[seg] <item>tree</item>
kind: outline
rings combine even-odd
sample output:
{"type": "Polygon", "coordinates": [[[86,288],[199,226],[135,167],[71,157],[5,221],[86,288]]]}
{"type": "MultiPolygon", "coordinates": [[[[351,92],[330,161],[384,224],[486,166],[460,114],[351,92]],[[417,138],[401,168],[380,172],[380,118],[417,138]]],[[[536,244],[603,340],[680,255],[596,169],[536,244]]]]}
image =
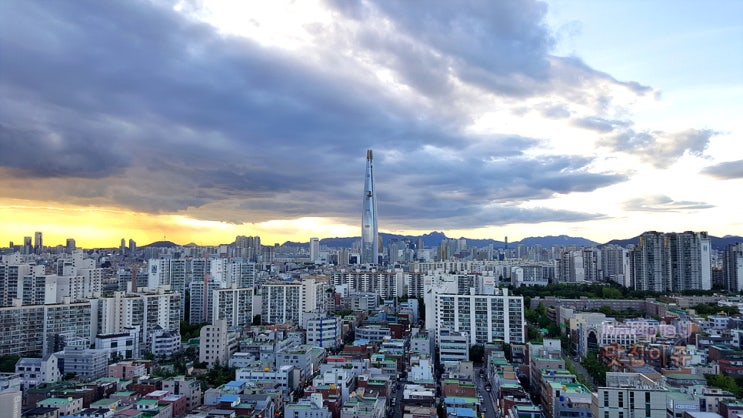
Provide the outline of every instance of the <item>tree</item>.
{"type": "Polygon", "coordinates": [[[601,289],[602,296],[603,298],[608,299],[621,299],[622,297],[622,292],[618,289],[609,287],[605,287],[601,289]]]}
{"type": "Polygon", "coordinates": [[[254,316],[252,321],[252,325],[261,325],[261,314],[258,314],[254,316]]]}
{"type": "Polygon", "coordinates": [[[726,391],[733,393],[737,398],[743,397],[743,389],[739,386],[734,378],[727,376],[720,375],[714,374],[705,374],[704,377],[706,378],[708,386],[714,386],[726,391]]]}
{"type": "Polygon", "coordinates": [[[598,353],[595,351],[590,351],[581,363],[597,385],[602,386],[606,384],[606,373],[610,371],[608,366],[598,360],[598,353]]]}
{"type": "Polygon", "coordinates": [[[483,359],[484,355],[484,346],[481,344],[476,344],[469,347],[469,360],[473,362],[474,363],[481,363],[483,359]]]}
{"type": "Polygon", "coordinates": [[[200,337],[200,330],[206,323],[198,324],[191,324],[185,321],[180,321],[180,333],[182,341],[187,341],[192,338],[200,337]]]}
{"type": "Polygon", "coordinates": [[[15,368],[16,364],[21,357],[16,355],[6,355],[4,356],[0,356],[0,372],[7,373],[15,373],[15,368]]]}
{"type": "Polygon", "coordinates": [[[614,311],[612,308],[606,305],[602,305],[598,310],[599,312],[604,314],[608,316],[613,316],[615,312],[614,311]]]}

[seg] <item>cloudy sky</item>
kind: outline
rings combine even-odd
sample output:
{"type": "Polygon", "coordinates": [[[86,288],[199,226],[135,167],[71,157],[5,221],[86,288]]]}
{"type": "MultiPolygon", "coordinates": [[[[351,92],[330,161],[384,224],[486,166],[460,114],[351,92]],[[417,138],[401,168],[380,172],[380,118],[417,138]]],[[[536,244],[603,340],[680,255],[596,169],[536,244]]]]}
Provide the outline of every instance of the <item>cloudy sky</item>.
{"type": "Polygon", "coordinates": [[[72,236],[82,246],[117,245],[122,236],[146,243],[159,239],[206,244],[231,242],[236,235],[260,235],[265,243],[359,234],[365,150],[374,149],[380,231],[398,233],[446,232],[449,236],[516,240],[535,235],[568,234],[600,241],[631,237],[643,231],[706,230],[715,235],[743,234],[743,1],[638,1],[357,1],[66,1],[42,2],[0,1],[0,240],[16,242],[43,230],[46,244],[55,245],[72,236]]]}

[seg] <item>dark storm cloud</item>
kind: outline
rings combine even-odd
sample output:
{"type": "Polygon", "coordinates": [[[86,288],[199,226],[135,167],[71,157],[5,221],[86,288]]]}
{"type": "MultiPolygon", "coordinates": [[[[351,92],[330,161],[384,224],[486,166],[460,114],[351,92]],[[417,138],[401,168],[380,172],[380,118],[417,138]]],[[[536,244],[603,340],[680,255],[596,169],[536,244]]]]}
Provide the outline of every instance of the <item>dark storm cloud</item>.
{"type": "MultiPolygon", "coordinates": [[[[539,158],[523,156],[510,156],[505,158],[483,152],[466,151],[461,159],[447,159],[444,152],[440,158],[434,155],[413,154],[412,158],[430,161],[427,165],[419,167],[419,171],[398,177],[394,167],[385,167],[385,171],[394,170],[380,178],[380,213],[384,213],[386,218],[398,220],[419,218],[418,223],[425,223],[427,219],[439,221],[447,218],[449,223],[456,220],[476,223],[493,211],[500,214],[498,219],[512,219],[516,215],[533,222],[538,218],[542,222],[552,221],[558,218],[577,220],[593,219],[602,215],[539,209],[525,209],[512,207],[518,202],[535,199],[546,199],[559,194],[591,191],[624,181],[626,177],[621,175],[589,173],[584,168],[593,161],[586,158],[563,156],[539,158]]],[[[429,226],[436,226],[429,221],[429,226]]]]}
{"type": "Polygon", "coordinates": [[[631,211],[662,212],[687,211],[713,208],[715,206],[703,202],[681,201],[675,201],[664,195],[655,195],[637,198],[629,200],[624,203],[624,209],[631,211]]]}
{"type": "Polygon", "coordinates": [[[89,137],[90,133],[80,132],[66,132],[62,133],[14,129],[0,123],[0,166],[11,168],[15,176],[26,177],[96,177],[107,176],[121,171],[128,163],[125,158],[115,152],[113,148],[100,141],[96,142],[89,137]]]}
{"type": "Polygon", "coordinates": [[[402,212],[406,209],[392,204],[388,208],[392,209],[390,217],[385,213],[385,222],[392,225],[404,225],[409,228],[424,230],[434,228],[476,228],[505,225],[515,223],[571,222],[581,222],[606,218],[601,214],[576,212],[577,211],[558,210],[540,207],[534,208],[523,208],[505,205],[495,205],[484,207],[452,207],[442,208],[437,206],[432,208],[422,207],[423,216],[407,217],[395,216],[395,214],[402,212]],[[430,216],[426,216],[426,212],[431,212],[430,216]],[[430,221],[435,218],[435,222],[430,221]]]}
{"type": "Polygon", "coordinates": [[[738,160],[736,161],[730,161],[721,163],[705,168],[702,172],[706,174],[717,178],[724,179],[732,179],[743,178],[743,160],[738,160]]]}
{"type": "Polygon", "coordinates": [[[711,130],[688,129],[684,131],[672,133],[648,131],[638,132],[630,128],[626,128],[604,137],[600,143],[614,150],[635,155],[659,168],[666,168],[674,163],[685,154],[701,156],[707,147],[711,138],[718,133],[711,130]]]}
{"type": "MultiPolygon", "coordinates": [[[[391,18],[404,36],[394,37],[366,24],[354,40],[429,103],[419,107],[382,88],[369,71],[338,56],[322,56],[315,60],[226,35],[150,2],[105,2],[89,1],[37,3],[8,1],[0,3],[0,61],[0,166],[38,182],[51,178],[105,178],[99,182],[58,182],[48,196],[80,202],[90,199],[155,213],[188,212],[205,219],[244,222],[299,216],[335,216],[355,220],[359,211],[364,150],[369,146],[378,151],[380,206],[392,220],[412,220],[432,226],[445,219],[456,227],[524,221],[589,220],[601,215],[512,207],[520,200],[538,199],[575,191],[589,191],[626,180],[621,174],[588,172],[589,159],[566,156],[525,157],[525,151],[539,145],[540,139],[511,136],[484,138],[463,133],[470,119],[447,109],[455,106],[449,74],[502,93],[522,95],[558,88],[566,83],[580,89],[586,77],[607,77],[581,65],[580,83],[565,75],[573,62],[560,60],[557,70],[548,53],[553,43],[542,21],[546,7],[539,2],[455,3],[443,1],[422,4],[387,2],[374,6],[344,3],[335,5],[353,19],[379,12],[391,18]],[[393,152],[405,157],[393,161],[393,152]]],[[[553,117],[569,117],[569,107],[555,102],[543,111],[553,117]]],[[[22,198],[24,190],[19,186],[6,193],[22,198]]]]}

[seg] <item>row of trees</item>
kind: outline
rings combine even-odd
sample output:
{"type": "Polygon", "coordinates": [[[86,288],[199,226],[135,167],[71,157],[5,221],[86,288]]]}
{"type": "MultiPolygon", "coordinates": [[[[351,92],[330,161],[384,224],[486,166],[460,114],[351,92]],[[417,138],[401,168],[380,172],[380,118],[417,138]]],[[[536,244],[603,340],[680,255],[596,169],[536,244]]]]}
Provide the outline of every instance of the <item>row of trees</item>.
{"type": "Polygon", "coordinates": [[[537,297],[543,297],[552,296],[560,298],[574,299],[584,297],[595,299],[603,298],[608,299],[644,299],[648,297],[659,297],[662,295],[656,292],[642,291],[627,288],[613,282],[603,282],[599,283],[551,283],[546,286],[521,286],[510,290],[515,295],[524,296],[525,300],[537,297]]]}
{"type": "Polygon", "coordinates": [[[733,393],[737,398],[743,398],[743,377],[734,378],[729,376],[725,376],[717,374],[705,374],[706,381],[708,386],[714,386],[726,391],[733,393]]]}
{"type": "MultiPolygon", "coordinates": [[[[667,295],[657,292],[634,289],[622,286],[617,283],[610,281],[606,282],[588,283],[551,283],[546,286],[523,286],[511,289],[512,294],[523,296],[527,298],[552,296],[570,299],[584,296],[593,299],[643,299],[651,297],[661,299],[667,295]]],[[[714,288],[710,290],[704,290],[698,289],[681,291],[680,294],[688,296],[695,295],[712,295],[716,293],[725,293],[724,289],[714,288]]]]}

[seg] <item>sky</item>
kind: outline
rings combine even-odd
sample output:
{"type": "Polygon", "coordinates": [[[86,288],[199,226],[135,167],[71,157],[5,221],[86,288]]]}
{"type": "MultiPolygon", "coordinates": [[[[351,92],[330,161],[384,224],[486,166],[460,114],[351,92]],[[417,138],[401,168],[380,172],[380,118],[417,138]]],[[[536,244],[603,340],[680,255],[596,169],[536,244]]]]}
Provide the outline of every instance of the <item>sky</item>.
{"type": "Polygon", "coordinates": [[[47,246],[75,237],[78,247],[117,246],[121,238],[133,238],[140,245],[159,240],[207,245],[232,242],[237,235],[260,235],[264,244],[339,236],[359,236],[366,149],[373,149],[380,232],[410,234],[444,231],[448,236],[518,240],[526,237],[563,234],[601,241],[634,236],[644,231],[707,231],[714,236],[743,235],[743,141],[743,2],[737,0],[695,1],[483,0],[372,1],[320,0],[253,2],[223,1],[0,1],[0,242],[19,242],[41,230],[47,246]]]}

